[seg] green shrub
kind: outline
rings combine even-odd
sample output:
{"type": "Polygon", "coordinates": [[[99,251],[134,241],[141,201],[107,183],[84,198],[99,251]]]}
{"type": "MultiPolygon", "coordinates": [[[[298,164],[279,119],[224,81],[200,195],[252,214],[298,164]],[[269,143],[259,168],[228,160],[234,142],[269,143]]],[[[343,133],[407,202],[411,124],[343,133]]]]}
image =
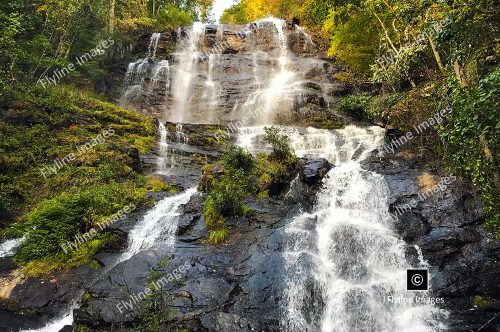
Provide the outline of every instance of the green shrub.
{"type": "Polygon", "coordinates": [[[271,158],[283,161],[288,159],[292,156],[294,156],[290,147],[288,143],[288,139],[286,135],[281,135],[279,129],[275,127],[265,127],[265,132],[264,141],[272,146],[273,152],[272,150],[271,158]]]}
{"type": "Polygon", "coordinates": [[[235,171],[231,174],[226,174],[220,177],[209,193],[205,205],[204,214],[205,214],[207,226],[213,225],[217,225],[220,220],[219,216],[223,218],[243,215],[245,210],[242,201],[245,195],[245,177],[241,171],[235,171]]]}
{"type": "Polygon", "coordinates": [[[391,107],[404,98],[404,94],[400,93],[393,93],[389,94],[384,94],[372,97],[367,106],[366,111],[368,114],[369,118],[375,119],[377,117],[381,116],[385,113],[390,111],[391,107]]]}
{"type": "MultiPolygon", "coordinates": [[[[101,222],[129,204],[144,205],[148,201],[145,189],[133,187],[131,183],[113,184],[83,189],[75,189],[60,195],[54,198],[42,201],[31,211],[26,216],[25,227],[29,228],[26,238],[15,257],[15,261],[20,264],[24,264],[32,260],[47,258],[61,254],[61,244],[71,240],[78,234],[86,233],[92,226],[101,222]]],[[[59,257],[73,266],[75,262],[86,261],[81,259],[71,260],[79,255],[82,256],[82,252],[75,250],[59,257]]],[[[92,247],[98,247],[103,241],[87,244],[92,247]]],[[[80,250],[85,250],[85,246],[80,246],[80,250]]],[[[93,251],[89,246],[87,253],[93,251]]],[[[93,238],[90,242],[97,238],[93,238]]]]}
{"type": "Polygon", "coordinates": [[[260,152],[256,158],[240,147],[234,146],[229,146],[218,163],[204,166],[199,186],[200,190],[207,193],[203,211],[206,226],[209,233],[209,242],[213,244],[221,243],[228,237],[229,233],[226,224],[226,218],[248,215],[249,210],[243,203],[243,199],[249,195],[256,195],[260,197],[276,196],[284,190],[295,173],[296,157],[288,144],[287,137],[279,134],[278,128],[265,128],[266,132],[265,140],[273,146],[273,152],[269,155],[260,152]]]}
{"type": "Polygon", "coordinates": [[[349,95],[341,98],[337,106],[338,111],[349,115],[359,120],[367,119],[368,120],[372,120],[373,118],[369,111],[369,103],[372,97],[366,94],[359,94],[357,95],[349,95]]]}
{"type": "Polygon", "coordinates": [[[227,229],[223,228],[218,230],[210,231],[208,242],[212,244],[220,244],[224,242],[227,238],[229,234],[228,233],[227,229]]]}
{"type": "Polygon", "coordinates": [[[470,178],[478,190],[485,207],[487,218],[486,225],[500,236],[500,175],[498,166],[500,158],[500,115],[499,111],[500,103],[500,69],[499,67],[477,84],[465,89],[460,87],[457,81],[451,81],[449,87],[452,92],[452,113],[447,124],[440,131],[442,137],[448,145],[448,156],[459,175],[470,178]]]}
{"type": "Polygon", "coordinates": [[[238,169],[242,170],[247,173],[252,171],[255,163],[255,161],[251,153],[238,146],[233,145],[229,145],[226,149],[222,159],[223,163],[230,167],[234,169],[238,169]]]}
{"type": "Polygon", "coordinates": [[[221,243],[227,237],[228,233],[225,222],[227,218],[245,215],[247,209],[243,203],[243,200],[247,193],[245,189],[248,180],[242,170],[232,170],[231,173],[220,176],[213,184],[208,193],[207,199],[205,200],[203,212],[206,226],[209,231],[209,242],[215,244],[221,243]]]}

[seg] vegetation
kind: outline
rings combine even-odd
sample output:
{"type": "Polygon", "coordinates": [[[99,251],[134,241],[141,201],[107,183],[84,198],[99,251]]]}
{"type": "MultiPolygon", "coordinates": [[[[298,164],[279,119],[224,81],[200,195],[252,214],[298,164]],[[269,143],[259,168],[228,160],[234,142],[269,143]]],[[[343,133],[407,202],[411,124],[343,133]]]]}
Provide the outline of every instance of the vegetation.
{"type": "Polygon", "coordinates": [[[126,206],[150,204],[145,192],[152,189],[150,180],[136,172],[136,158],[138,151],[145,152],[155,148],[155,127],[152,120],[99,99],[92,95],[67,86],[46,89],[35,87],[10,92],[3,101],[2,108],[7,110],[0,115],[0,166],[2,173],[0,180],[0,212],[3,224],[1,234],[8,237],[26,235],[23,245],[14,260],[19,264],[26,264],[25,272],[30,275],[48,273],[55,268],[77,266],[90,261],[95,253],[118,239],[111,234],[100,233],[74,250],[63,252],[61,244],[74,240],[76,235],[85,233],[98,224],[108,219],[126,206]],[[67,155],[73,155],[73,160],[68,160],[67,155]]]}
{"type": "Polygon", "coordinates": [[[346,74],[351,82],[375,83],[379,91],[344,97],[339,103],[338,110],[360,119],[374,120],[405,132],[442,110],[451,107],[452,111],[443,122],[435,125],[419,136],[418,144],[411,145],[421,151],[427,151],[446,160],[449,170],[471,180],[481,195],[487,214],[487,225],[500,234],[499,155],[499,135],[500,121],[498,89],[500,24],[498,20],[500,9],[496,0],[413,1],[405,0],[370,0],[366,1],[350,0],[309,0],[302,2],[291,0],[262,1],[258,0],[244,0],[227,10],[223,18],[227,22],[246,22],[269,15],[285,18],[298,18],[313,34],[328,39],[328,54],[339,62],[349,66],[350,72],[346,74]]]}
{"type": "Polygon", "coordinates": [[[295,172],[296,158],[287,141],[287,137],[280,134],[277,128],[265,128],[266,133],[264,139],[272,148],[271,154],[260,153],[255,157],[243,148],[236,146],[228,146],[220,161],[215,164],[211,164],[204,167],[199,189],[208,194],[204,204],[204,215],[206,227],[209,231],[209,242],[213,244],[223,243],[229,234],[227,227],[226,219],[235,217],[248,215],[249,211],[242,201],[249,195],[255,195],[260,197],[277,196],[287,187],[295,172]]]}
{"type": "Polygon", "coordinates": [[[35,1],[14,0],[0,3],[0,239],[25,235],[25,239],[14,261],[25,266],[24,271],[30,276],[46,274],[55,269],[74,267],[89,262],[98,251],[120,240],[117,236],[104,230],[73,249],[64,251],[61,245],[68,241],[73,242],[98,224],[109,219],[126,206],[140,207],[151,203],[146,191],[177,191],[158,178],[146,177],[140,174],[138,155],[155,149],[155,124],[151,119],[107,102],[93,93],[94,84],[104,76],[109,66],[128,53],[129,47],[140,35],[179,27],[198,19],[207,20],[212,0],[200,0],[104,1],[47,0],[35,1]],[[57,75],[66,69],[66,75],[57,75]],[[49,83],[48,77],[56,81],[49,83]]]}
{"type": "Polygon", "coordinates": [[[140,35],[187,25],[198,19],[205,20],[209,19],[208,14],[213,4],[213,0],[189,0],[105,1],[47,0],[35,1],[13,0],[0,3],[0,96],[4,94],[4,90],[16,84],[33,84],[46,75],[51,77],[55,70],[65,68],[72,62],[76,68],[61,80],[90,89],[97,78],[102,77],[106,65],[113,64],[121,54],[128,53],[129,45],[135,42],[140,35]],[[78,63],[77,58],[89,52],[108,39],[113,41],[111,46],[98,54],[94,59],[83,64],[78,63]]]}

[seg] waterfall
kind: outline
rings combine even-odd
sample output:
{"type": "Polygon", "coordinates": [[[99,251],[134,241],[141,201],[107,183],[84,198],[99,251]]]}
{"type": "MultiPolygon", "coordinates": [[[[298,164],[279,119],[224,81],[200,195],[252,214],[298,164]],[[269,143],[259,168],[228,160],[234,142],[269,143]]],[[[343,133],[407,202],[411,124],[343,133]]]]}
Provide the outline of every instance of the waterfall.
{"type": "Polygon", "coordinates": [[[158,127],[160,140],[159,143],[159,154],[157,162],[157,173],[161,174],[165,172],[166,168],[166,162],[168,155],[168,151],[169,147],[167,141],[167,137],[168,133],[167,129],[164,124],[160,121],[158,127]]]}
{"type": "Polygon", "coordinates": [[[189,138],[187,134],[183,132],[183,125],[179,123],[179,124],[176,125],[176,134],[177,142],[184,145],[187,145],[189,141],[189,138]]]}
{"type": "Polygon", "coordinates": [[[208,74],[207,79],[205,82],[204,92],[202,98],[206,105],[207,115],[206,117],[208,122],[213,122],[215,117],[214,113],[218,105],[219,94],[218,90],[217,83],[213,78],[215,65],[218,64],[219,55],[215,54],[210,54],[208,60],[208,74]]]}
{"type": "Polygon", "coordinates": [[[146,92],[146,93],[150,93],[155,89],[159,88],[160,81],[165,83],[161,90],[169,91],[170,86],[170,64],[168,60],[162,60],[155,62],[157,46],[161,37],[161,33],[153,33],[150,40],[147,57],[128,64],[124,80],[122,92],[119,103],[123,106],[129,106],[129,102],[136,103],[141,102],[146,92]]]}
{"type": "Polygon", "coordinates": [[[197,22],[190,26],[177,29],[175,50],[167,60],[165,54],[163,60],[156,51],[162,35],[155,32],[151,37],[145,58],[131,63],[128,67],[123,86],[121,105],[173,122],[207,123],[234,122],[247,118],[245,125],[269,124],[276,122],[291,122],[299,116],[306,116],[316,108],[323,108],[336,97],[329,92],[337,87],[333,77],[334,69],[329,62],[309,56],[315,45],[310,37],[299,25],[290,30],[284,20],[273,18],[266,18],[245,26],[217,25],[210,26],[197,22]],[[295,54],[297,50],[302,50],[304,54],[295,54]],[[306,111],[300,113],[302,107],[306,111]]]}
{"type": "Polygon", "coordinates": [[[294,28],[298,31],[299,31],[302,36],[305,40],[304,47],[303,45],[303,49],[305,52],[308,48],[312,48],[317,47],[312,39],[306,32],[303,28],[297,25],[294,25],[294,28]]]}
{"type": "Polygon", "coordinates": [[[119,261],[125,261],[141,251],[153,248],[155,246],[159,246],[173,248],[175,237],[177,230],[177,218],[181,215],[179,211],[180,206],[187,203],[191,197],[197,192],[197,188],[191,188],[177,195],[166,197],[155,205],[130,232],[128,249],[120,257],[119,261]]]}
{"type": "Polygon", "coordinates": [[[153,58],[155,58],[156,54],[156,52],[159,40],[161,39],[161,33],[153,33],[150,39],[150,43],[148,49],[148,57],[153,58]]]}
{"type": "Polygon", "coordinates": [[[18,332],[58,332],[66,326],[71,326],[73,322],[73,310],[79,307],[77,306],[79,305],[73,305],[70,309],[59,317],[55,318],[42,328],[36,329],[21,330],[18,332]]]}
{"type": "MultiPolygon", "coordinates": [[[[128,248],[121,256],[119,261],[123,261],[129,259],[140,251],[150,249],[155,245],[160,245],[168,247],[172,247],[174,242],[177,229],[178,216],[180,216],[179,207],[188,202],[191,197],[197,192],[197,188],[191,188],[177,195],[166,197],[155,205],[130,232],[128,248]]],[[[165,171],[165,162],[167,157],[168,149],[167,137],[168,133],[167,129],[164,124],[159,122],[160,149],[159,147],[160,155],[158,159],[157,173],[161,173],[165,171]]],[[[176,129],[178,137],[182,133],[182,138],[186,144],[188,140],[187,135],[182,132],[182,125],[178,124],[176,129]]]]}
{"type": "Polygon", "coordinates": [[[2,243],[0,245],[0,258],[14,255],[16,250],[21,244],[25,237],[24,237],[19,238],[6,240],[2,243]]]}
{"type": "Polygon", "coordinates": [[[165,82],[164,89],[168,90],[170,86],[170,65],[168,60],[162,60],[155,64],[155,65],[152,72],[151,82],[151,86],[154,87],[158,87],[158,86],[161,81],[165,82]]]}
{"type": "MultiPolygon", "coordinates": [[[[200,40],[204,33],[205,29],[205,24],[196,21],[188,32],[187,38],[182,38],[178,43],[175,57],[178,63],[177,70],[173,83],[173,108],[171,116],[174,122],[182,122],[189,118],[190,107],[189,102],[192,90],[192,85],[197,76],[198,65],[199,55],[200,57],[199,46],[200,40]]],[[[178,35],[182,37],[182,29],[179,29],[178,35]]]]}
{"type": "MultiPolygon", "coordinates": [[[[268,124],[274,122],[274,117],[279,109],[290,110],[293,103],[293,93],[290,92],[296,82],[296,74],[289,69],[290,59],[285,32],[285,21],[274,18],[270,18],[256,22],[258,28],[271,24],[272,25],[273,39],[277,47],[274,57],[272,60],[278,64],[277,68],[273,66],[273,70],[270,74],[267,70],[263,72],[259,69],[259,59],[263,54],[259,51],[254,51],[252,60],[254,65],[254,79],[258,86],[256,91],[252,92],[239,110],[239,114],[253,114],[252,124],[268,124]],[[258,74],[264,74],[265,78],[260,78],[258,74]],[[267,80],[263,88],[260,83],[267,80]]],[[[264,59],[268,57],[267,53],[264,53],[264,59]]]]}
{"type": "MultiPolygon", "coordinates": [[[[291,145],[299,156],[322,156],[335,165],[323,182],[323,187],[318,195],[316,205],[311,213],[302,213],[291,220],[285,231],[286,242],[283,256],[285,261],[285,301],[280,323],[287,332],[320,331],[324,332],[339,331],[438,331],[446,328],[442,322],[447,313],[434,305],[411,303],[416,293],[406,291],[406,269],[411,267],[405,257],[405,243],[397,237],[392,229],[392,220],[388,210],[389,189],[382,176],[363,169],[360,163],[383,143],[384,133],[379,127],[361,128],[350,126],[342,130],[329,131],[309,128],[304,129],[284,128],[291,145]],[[403,300],[393,304],[388,297],[403,300]]],[[[239,146],[260,150],[268,148],[263,142],[263,127],[243,129],[238,141],[239,146]]],[[[419,297],[428,296],[428,292],[418,292],[419,297]]]]}

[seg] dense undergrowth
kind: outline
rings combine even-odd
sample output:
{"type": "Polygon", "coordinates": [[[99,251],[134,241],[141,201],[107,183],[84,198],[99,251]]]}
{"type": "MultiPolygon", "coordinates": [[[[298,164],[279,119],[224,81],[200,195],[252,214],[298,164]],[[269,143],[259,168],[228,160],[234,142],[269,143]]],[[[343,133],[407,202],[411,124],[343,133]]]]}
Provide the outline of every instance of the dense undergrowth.
{"type": "Polygon", "coordinates": [[[93,95],[68,86],[58,86],[50,89],[18,87],[2,98],[0,121],[0,168],[2,172],[0,180],[0,206],[2,237],[10,237],[26,235],[21,248],[14,260],[20,264],[27,264],[27,272],[34,274],[41,271],[47,272],[56,267],[73,267],[89,261],[96,252],[115,240],[116,236],[105,231],[100,233],[74,250],[63,252],[61,244],[107,220],[126,206],[140,206],[150,203],[146,195],[147,190],[162,190],[154,179],[139,174],[138,155],[155,148],[155,126],[152,119],[101,100],[93,95]]]}
{"type": "Polygon", "coordinates": [[[209,231],[209,242],[215,244],[222,243],[228,237],[229,233],[226,221],[230,218],[242,216],[248,216],[251,212],[244,204],[245,197],[252,195],[263,198],[275,197],[281,194],[296,173],[296,166],[297,158],[287,143],[287,137],[280,134],[276,127],[265,128],[266,133],[264,139],[273,149],[270,153],[261,152],[254,155],[240,147],[232,145],[228,146],[221,159],[217,163],[206,165],[203,170],[202,177],[200,181],[199,190],[207,194],[203,211],[206,226],[209,231]]]}

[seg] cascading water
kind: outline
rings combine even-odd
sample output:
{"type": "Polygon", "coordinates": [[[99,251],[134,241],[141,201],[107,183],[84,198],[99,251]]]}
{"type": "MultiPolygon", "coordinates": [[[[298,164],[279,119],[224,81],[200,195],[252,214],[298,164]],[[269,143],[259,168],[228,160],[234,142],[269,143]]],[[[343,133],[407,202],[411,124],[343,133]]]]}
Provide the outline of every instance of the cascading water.
{"type": "Polygon", "coordinates": [[[177,230],[177,220],[180,215],[179,208],[182,205],[187,203],[191,197],[197,192],[196,188],[191,188],[178,195],[167,197],[156,204],[131,231],[129,237],[129,245],[127,251],[122,254],[119,261],[125,261],[141,251],[150,249],[157,246],[172,248],[177,230]]]}
{"type": "Polygon", "coordinates": [[[255,81],[259,86],[256,91],[250,94],[248,98],[243,104],[237,114],[253,114],[252,124],[266,124],[274,122],[274,117],[279,108],[291,109],[295,94],[290,91],[296,81],[296,75],[288,68],[290,61],[286,37],[284,29],[284,21],[276,18],[269,18],[255,23],[257,27],[268,24],[273,25],[273,38],[277,46],[275,58],[270,60],[278,62],[278,68],[273,68],[271,75],[268,71],[262,72],[259,68],[259,56],[262,52],[255,52],[253,60],[255,81]],[[268,83],[262,88],[259,84],[264,81],[268,83]],[[264,78],[258,77],[263,74],[264,78]]]}
{"type": "Polygon", "coordinates": [[[248,125],[295,121],[300,109],[304,108],[306,113],[315,108],[324,109],[335,97],[330,91],[338,86],[332,77],[336,69],[326,61],[308,56],[302,56],[295,51],[310,55],[314,45],[310,36],[301,27],[288,25],[281,19],[267,18],[250,24],[238,26],[202,24],[198,22],[189,27],[180,28],[175,34],[176,42],[175,52],[168,56],[168,60],[160,60],[164,54],[159,54],[161,40],[158,33],[151,36],[147,58],[130,64],[126,74],[121,102],[123,106],[130,107],[172,122],[213,123],[236,121],[246,117],[248,125]],[[165,81],[165,85],[159,83],[165,81]]]}
{"type": "Polygon", "coordinates": [[[165,172],[166,168],[166,162],[168,155],[168,151],[169,147],[167,141],[167,137],[168,133],[167,129],[164,124],[160,122],[158,127],[160,140],[159,143],[159,154],[157,162],[157,173],[161,174],[165,172]]]}
{"type": "MultiPolygon", "coordinates": [[[[198,70],[198,62],[200,54],[199,49],[200,40],[205,30],[205,25],[199,22],[195,22],[189,31],[187,38],[181,38],[174,56],[178,63],[177,69],[173,83],[173,109],[171,117],[174,122],[182,122],[189,118],[190,106],[189,102],[192,91],[192,87],[193,81],[197,78],[198,70]]],[[[182,37],[182,29],[179,29],[178,34],[182,37]]]]}
{"type": "MultiPolygon", "coordinates": [[[[158,202],[132,229],[129,234],[129,240],[127,250],[122,253],[113,263],[103,269],[102,275],[106,274],[118,264],[131,258],[139,252],[151,249],[157,247],[173,250],[173,246],[178,226],[178,217],[181,215],[179,210],[182,205],[187,203],[193,195],[197,193],[197,188],[191,188],[177,195],[167,197],[158,202]]],[[[41,329],[21,331],[19,332],[56,332],[68,325],[72,325],[73,321],[73,310],[79,306],[74,304],[70,309],[59,318],[54,319],[41,329]]],[[[168,131],[164,125],[160,123],[158,128],[160,137],[159,147],[160,155],[157,166],[157,173],[161,173],[165,166],[164,159],[161,157],[166,157],[168,146],[167,139],[168,131]]]]}
{"type": "MultiPolygon", "coordinates": [[[[406,291],[406,269],[410,267],[405,258],[403,242],[396,237],[391,226],[392,220],[388,210],[388,188],[382,176],[362,169],[360,163],[383,143],[384,131],[376,126],[364,129],[350,126],[342,130],[330,131],[309,128],[302,130],[286,128],[292,146],[299,156],[322,156],[335,165],[326,178],[312,213],[304,213],[294,218],[286,229],[286,243],[284,255],[286,270],[286,298],[281,323],[284,329],[291,332],[300,331],[439,331],[445,328],[442,322],[447,313],[431,304],[416,304],[412,301],[416,294],[406,291]]],[[[240,146],[252,149],[263,149],[263,127],[243,129],[238,142],[240,146]]],[[[418,293],[421,298],[428,293],[418,293]]]]}
{"type": "MultiPolygon", "coordinates": [[[[153,246],[158,245],[165,247],[172,247],[177,229],[177,222],[180,215],[179,210],[180,206],[187,203],[191,197],[197,192],[197,188],[191,188],[177,195],[167,197],[156,204],[130,232],[128,249],[121,256],[118,261],[123,261],[128,259],[143,250],[151,249],[153,246]]],[[[161,174],[165,172],[165,164],[169,148],[167,140],[168,130],[160,121],[159,125],[160,147],[156,173],[161,174]]],[[[187,144],[188,138],[182,131],[182,125],[178,124],[176,129],[178,137],[182,134],[182,138],[187,144]]]]}
{"type": "Polygon", "coordinates": [[[66,326],[71,326],[73,322],[73,310],[77,308],[78,307],[77,305],[73,305],[69,311],[64,313],[58,318],[57,318],[50,322],[45,326],[39,329],[33,330],[34,329],[25,330],[21,330],[18,332],[58,332],[64,328],[66,326]]]}
{"type": "Polygon", "coordinates": [[[158,44],[161,38],[161,33],[153,33],[148,48],[148,57],[129,64],[125,76],[122,93],[120,97],[120,104],[123,106],[129,106],[130,103],[137,102],[142,102],[144,97],[146,97],[156,90],[166,94],[170,87],[170,64],[168,60],[155,61],[158,44]],[[160,85],[161,81],[165,84],[160,85]]]}
{"type": "Polygon", "coordinates": [[[21,244],[25,237],[13,239],[6,240],[0,244],[0,258],[14,255],[16,250],[21,244]]]}
{"type": "Polygon", "coordinates": [[[205,83],[205,87],[204,92],[202,98],[206,106],[208,122],[213,122],[215,116],[214,113],[218,105],[218,97],[219,92],[218,91],[217,82],[213,78],[215,67],[218,63],[219,55],[215,54],[210,54],[208,62],[208,74],[207,79],[205,83]]]}
{"type": "Polygon", "coordinates": [[[153,33],[151,37],[150,42],[148,49],[148,57],[152,58],[154,59],[156,55],[156,52],[159,40],[161,39],[161,33],[153,33]]]}
{"type": "Polygon", "coordinates": [[[168,60],[162,60],[155,64],[155,65],[152,71],[151,84],[151,86],[155,88],[159,86],[159,85],[162,80],[165,84],[164,89],[168,90],[170,86],[170,65],[168,60]]]}

